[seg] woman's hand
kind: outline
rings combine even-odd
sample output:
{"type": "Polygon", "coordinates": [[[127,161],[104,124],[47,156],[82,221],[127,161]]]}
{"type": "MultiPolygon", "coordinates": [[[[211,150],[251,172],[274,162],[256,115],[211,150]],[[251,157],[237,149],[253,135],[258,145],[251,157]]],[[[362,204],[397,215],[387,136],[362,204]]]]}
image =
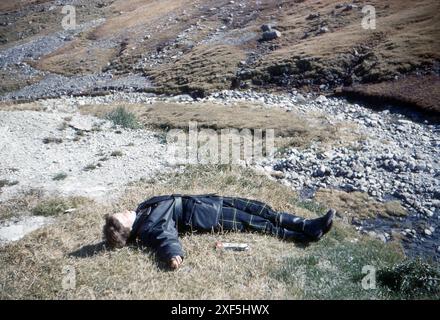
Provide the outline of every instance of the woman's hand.
{"type": "Polygon", "coordinates": [[[170,265],[171,269],[175,270],[179,268],[183,261],[183,260],[180,256],[176,256],[170,259],[170,265]]]}

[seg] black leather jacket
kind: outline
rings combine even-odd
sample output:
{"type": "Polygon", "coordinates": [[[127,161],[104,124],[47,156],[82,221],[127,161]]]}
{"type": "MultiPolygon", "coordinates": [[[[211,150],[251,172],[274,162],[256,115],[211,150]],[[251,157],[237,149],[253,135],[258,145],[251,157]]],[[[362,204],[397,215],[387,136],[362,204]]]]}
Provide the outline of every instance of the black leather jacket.
{"type": "Polygon", "coordinates": [[[136,211],[137,215],[130,237],[130,242],[139,239],[143,245],[150,247],[156,252],[160,259],[168,260],[175,256],[179,256],[184,257],[184,253],[181,245],[178,239],[178,233],[184,231],[192,230],[209,231],[218,227],[223,201],[222,197],[213,195],[166,195],[154,197],[145,201],[139,205],[136,211]]]}

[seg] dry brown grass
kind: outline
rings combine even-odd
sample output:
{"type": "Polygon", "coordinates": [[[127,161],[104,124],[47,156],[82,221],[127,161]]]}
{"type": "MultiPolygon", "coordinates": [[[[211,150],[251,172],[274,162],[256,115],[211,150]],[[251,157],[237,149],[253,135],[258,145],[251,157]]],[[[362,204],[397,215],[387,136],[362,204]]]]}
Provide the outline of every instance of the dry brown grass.
{"type": "MultiPolygon", "coordinates": [[[[386,54],[386,58],[391,53],[398,57],[403,57],[409,62],[411,57],[432,56],[438,56],[438,19],[438,5],[435,1],[423,0],[414,5],[414,1],[403,1],[393,0],[386,3],[375,0],[367,2],[375,7],[377,15],[377,29],[369,31],[362,29],[361,22],[363,15],[359,10],[353,10],[339,14],[337,19],[331,18],[330,14],[334,9],[336,13],[342,10],[335,10],[335,5],[341,3],[336,0],[331,0],[324,3],[313,1],[306,1],[297,8],[291,6],[281,18],[279,26],[286,32],[286,38],[280,41],[285,50],[311,56],[328,57],[347,52],[359,44],[373,45],[376,54],[386,54]],[[307,23],[304,18],[311,12],[320,12],[322,19],[327,21],[332,32],[305,39],[293,44],[287,45],[294,35],[297,39],[303,35],[293,28],[299,26],[305,27],[307,23]],[[295,10],[301,11],[301,17],[294,14],[295,10]]],[[[283,54],[283,48],[273,55],[283,54]]],[[[364,3],[359,6],[368,4],[364,3]]]]}
{"type": "MultiPolygon", "coordinates": [[[[4,48],[33,40],[35,36],[44,36],[59,31],[63,30],[61,22],[64,16],[61,12],[61,6],[56,6],[55,9],[42,11],[33,9],[31,4],[35,4],[39,3],[48,2],[47,0],[23,0],[21,1],[3,1],[0,6],[3,5],[6,11],[12,11],[17,10],[18,14],[14,13],[8,13],[7,20],[10,24],[0,26],[0,47],[4,48]]],[[[97,19],[109,17],[113,16],[114,14],[107,5],[113,0],[100,0],[99,4],[95,1],[88,1],[82,0],[76,4],[76,16],[78,24],[97,19]]]]}
{"type": "MultiPolygon", "coordinates": [[[[115,12],[121,12],[123,13],[107,20],[103,25],[96,28],[90,36],[96,39],[100,39],[117,36],[129,29],[135,31],[138,26],[146,27],[146,25],[154,25],[154,22],[173,12],[174,10],[191,8],[189,0],[143,0],[129,1],[117,0],[112,4],[111,9],[115,12]]],[[[129,37],[133,37],[132,33],[129,37]]]]}
{"type": "Polygon", "coordinates": [[[18,103],[4,102],[0,102],[0,111],[44,111],[44,108],[40,105],[36,103],[33,102],[29,103],[18,103]]]}
{"type": "MultiPolygon", "coordinates": [[[[239,189],[242,194],[255,195],[255,189],[237,184],[239,178],[224,171],[219,183],[204,187],[199,183],[205,180],[202,174],[191,179],[178,179],[177,183],[161,185],[142,184],[132,187],[125,198],[113,208],[94,205],[82,208],[78,216],[65,218],[59,225],[46,228],[0,252],[3,261],[14,265],[21,264],[18,274],[26,270],[33,272],[25,278],[17,278],[12,273],[8,276],[2,272],[0,279],[9,280],[3,288],[3,298],[13,295],[27,295],[41,298],[49,296],[62,298],[67,297],[78,297],[91,298],[95,296],[110,298],[124,298],[135,297],[151,299],[206,298],[250,298],[249,290],[257,297],[271,298],[282,297],[284,293],[279,284],[268,276],[271,266],[276,265],[276,260],[266,258],[273,252],[283,252],[293,245],[284,243],[266,236],[237,234],[200,236],[192,235],[184,237],[182,241],[188,256],[185,260],[185,267],[176,273],[169,273],[162,270],[151,254],[128,248],[113,252],[101,251],[91,257],[75,257],[68,254],[83,248],[83,253],[87,252],[86,247],[100,242],[101,236],[102,219],[105,212],[115,211],[123,207],[134,208],[138,202],[154,194],[181,192],[197,192],[227,191],[232,195],[239,189]],[[259,250],[242,254],[220,253],[213,250],[214,242],[218,240],[249,242],[253,247],[259,246],[259,250]],[[77,270],[78,289],[73,293],[60,291],[62,265],[73,265],[77,270]],[[207,277],[200,277],[200,273],[206,275],[206,270],[210,270],[209,283],[218,283],[216,287],[206,286],[207,277]],[[54,289],[47,291],[50,283],[57,284],[54,289]],[[27,249],[30,240],[33,244],[32,252],[27,249]],[[23,290],[31,284],[31,291],[23,290]],[[259,267],[255,271],[255,258],[259,267]],[[133,270],[143,270],[138,275],[133,270]],[[248,265],[244,268],[238,268],[239,265],[248,265]],[[32,254],[37,249],[37,257],[32,254]],[[100,280],[96,281],[98,271],[100,280]],[[47,270],[46,275],[39,274],[47,270]],[[191,187],[186,184],[191,183],[191,187]]],[[[286,199],[272,199],[280,205],[286,199]]],[[[261,191],[270,191],[266,182],[261,191]]]]}
{"type": "Polygon", "coordinates": [[[0,12],[7,12],[21,9],[26,6],[32,5],[39,4],[51,1],[52,0],[16,0],[14,1],[2,1],[0,4],[0,12]]]}
{"type": "Polygon", "coordinates": [[[286,6],[277,24],[283,32],[283,37],[277,41],[279,48],[268,55],[257,64],[256,71],[265,73],[277,66],[287,66],[291,73],[303,73],[307,77],[315,78],[326,70],[341,74],[345,73],[348,66],[353,63],[352,68],[357,66],[347,58],[347,54],[352,54],[355,47],[361,52],[367,47],[370,54],[366,62],[371,60],[371,67],[367,65],[359,67],[359,73],[366,81],[389,79],[399,72],[408,72],[417,67],[427,66],[440,59],[439,3],[432,0],[418,1],[416,6],[413,1],[403,1],[393,0],[386,3],[379,1],[371,1],[367,3],[375,6],[377,15],[377,30],[364,30],[361,26],[362,14],[358,9],[339,14],[336,19],[331,13],[340,1],[327,1],[323,2],[307,1],[295,6],[286,6]],[[301,39],[305,31],[313,30],[319,25],[319,21],[325,21],[331,32],[319,35],[301,39]],[[296,61],[305,58],[312,58],[310,70],[305,72],[296,66],[296,61]],[[319,12],[322,17],[309,22],[304,18],[311,12],[319,12]]]}
{"type": "MultiPolygon", "coordinates": [[[[188,40],[195,47],[173,47],[171,55],[160,63],[145,67],[144,72],[153,78],[159,92],[188,92],[202,95],[210,91],[229,88],[238,84],[236,72],[240,61],[245,60],[251,52],[256,53],[256,61],[249,66],[250,73],[239,80],[252,87],[259,85],[285,84],[285,74],[292,85],[317,88],[320,83],[328,83],[333,87],[342,83],[349,84],[354,74],[354,83],[363,82],[368,83],[393,79],[397,73],[410,73],[419,68],[431,68],[434,62],[440,60],[439,5],[435,0],[405,1],[392,0],[386,3],[376,0],[367,1],[377,10],[377,30],[363,30],[361,26],[362,12],[358,9],[342,12],[334,7],[341,2],[337,0],[319,1],[249,1],[245,7],[234,13],[234,19],[226,38],[242,33],[253,33],[258,35],[261,24],[273,22],[284,36],[268,44],[259,44],[256,38],[235,44],[221,40],[215,43],[203,44],[199,42],[225,23],[218,11],[209,11],[210,7],[230,7],[229,1],[194,1],[188,0],[172,1],[147,0],[125,1],[119,0],[102,9],[88,4],[78,9],[78,16],[88,20],[94,17],[107,17],[106,23],[82,34],[78,40],[41,59],[35,66],[42,69],[69,75],[99,71],[110,62],[114,73],[132,72],[134,65],[146,56],[159,51],[174,41],[180,32],[200,22],[200,28],[193,29],[188,40]],[[100,41],[110,39],[116,43],[116,48],[103,49],[100,41]],[[321,24],[329,26],[329,32],[316,35],[316,31],[321,24]],[[312,13],[320,13],[321,17],[310,21],[305,18],[312,13]],[[183,55],[176,60],[170,57],[178,51],[183,51],[183,55]],[[354,57],[354,48],[358,51],[363,58],[354,57]],[[302,38],[305,31],[310,33],[310,37],[302,38]],[[150,38],[144,39],[148,33],[150,38]]],[[[41,34],[60,27],[56,17],[45,12],[25,15],[16,22],[15,29],[0,26],[0,36],[16,41],[18,31],[27,32],[30,19],[35,29],[30,35],[41,34]]]]}
{"type": "MultiPolygon", "coordinates": [[[[115,251],[107,251],[101,242],[104,213],[119,211],[124,208],[135,208],[139,202],[153,195],[175,193],[193,193],[216,192],[223,195],[242,196],[266,201],[276,209],[293,212],[306,217],[313,217],[318,214],[296,206],[296,195],[289,189],[263,176],[255,175],[252,171],[225,167],[190,168],[184,173],[172,175],[163,182],[147,181],[132,185],[125,196],[115,205],[99,205],[93,202],[79,207],[77,213],[61,216],[57,223],[34,232],[23,239],[0,249],[0,298],[32,298],[41,299],[50,298],[63,299],[67,298],[152,299],[279,299],[306,298],[304,284],[285,282],[273,275],[284,265],[286,259],[312,256],[315,248],[325,247],[337,249],[339,244],[352,241],[357,236],[345,225],[337,223],[327,237],[326,243],[318,242],[305,248],[264,235],[243,233],[211,234],[186,234],[181,240],[187,255],[182,268],[176,272],[167,272],[148,249],[125,248],[115,251]],[[239,253],[214,251],[214,244],[217,240],[249,243],[251,251],[239,253]],[[72,290],[62,290],[63,270],[67,265],[76,269],[76,288],[72,290]]],[[[376,241],[361,236],[362,243],[378,245],[376,241]]],[[[387,247],[380,250],[396,250],[387,247]]]]}
{"type": "Polygon", "coordinates": [[[32,208],[36,206],[40,200],[42,196],[40,192],[36,190],[32,190],[16,198],[5,202],[0,205],[0,221],[4,221],[12,217],[16,217],[20,216],[24,214],[28,214],[31,212],[32,208]]]}
{"type": "Polygon", "coordinates": [[[91,201],[83,197],[66,197],[66,198],[54,196],[50,197],[45,196],[41,190],[35,189],[31,189],[17,197],[15,197],[2,202],[0,205],[0,223],[14,217],[16,218],[20,218],[24,216],[35,215],[40,215],[47,216],[56,215],[57,210],[56,209],[58,205],[61,208],[73,208],[80,206],[89,205],[91,201]]]}
{"type": "Polygon", "coordinates": [[[84,114],[91,114],[102,118],[111,111],[121,106],[135,115],[143,125],[149,128],[165,130],[178,128],[188,130],[190,122],[196,122],[199,129],[212,129],[216,130],[227,129],[248,129],[252,130],[259,129],[274,129],[277,147],[285,147],[289,146],[304,147],[308,146],[312,141],[321,142],[325,145],[348,144],[361,138],[352,127],[344,123],[332,124],[322,115],[315,115],[311,117],[306,117],[295,112],[289,112],[276,108],[266,108],[262,105],[243,103],[224,105],[209,103],[182,104],[158,102],[150,105],[132,104],[92,105],[80,106],[80,112],[84,114]],[[341,137],[336,142],[334,136],[341,137]]]}
{"type": "Polygon", "coordinates": [[[97,48],[92,46],[89,41],[83,40],[75,40],[55,51],[34,62],[29,62],[32,66],[40,70],[71,76],[93,73],[101,72],[114,57],[117,53],[117,48],[97,48]]]}
{"type": "Polygon", "coordinates": [[[403,78],[395,81],[378,83],[378,84],[359,85],[343,89],[342,92],[351,97],[367,99],[377,103],[397,103],[414,107],[426,112],[440,115],[440,77],[432,75],[433,76],[412,76],[403,78]]]}
{"type": "Polygon", "coordinates": [[[179,59],[170,63],[151,70],[145,70],[159,86],[158,90],[163,90],[166,92],[177,92],[181,91],[203,95],[206,93],[231,87],[232,81],[238,68],[239,62],[245,58],[245,52],[233,46],[223,45],[201,45],[179,59]]]}
{"type": "Polygon", "coordinates": [[[368,196],[368,194],[360,192],[353,192],[349,193],[337,190],[321,189],[316,194],[315,200],[321,203],[336,209],[339,213],[350,221],[354,218],[358,219],[375,218],[378,216],[385,217],[398,216],[396,217],[408,215],[406,211],[397,200],[385,203],[381,203],[368,196]]]}
{"type": "MultiPolygon", "coordinates": [[[[124,73],[131,72],[133,66],[143,53],[156,51],[157,47],[166,42],[175,39],[176,35],[186,27],[186,22],[178,17],[180,23],[173,23],[169,24],[168,17],[181,16],[184,9],[190,13],[193,9],[189,1],[177,1],[140,0],[136,1],[116,1],[102,8],[96,8],[93,2],[87,3],[78,10],[77,17],[90,17],[106,18],[105,22],[100,26],[84,32],[74,41],[67,44],[36,62],[34,66],[42,70],[52,71],[60,74],[71,75],[78,73],[88,73],[100,71],[110,62],[115,69],[124,73]],[[117,44],[111,48],[104,48],[94,41],[100,41],[110,39],[117,44]],[[142,40],[146,34],[153,35],[148,41],[142,40]]],[[[203,36],[198,34],[197,39],[203,36]]],[[[5,34],[5,37],[12,37],[5,34]]]]}
{"type": "Polygon", "coordinates": [[[40,76],[31,76],[24,74],[20,73],[20,71],[17,72],[13,78],[8,71],[4,70],[0,70],[0,94],[2,94],[13,91],[18,90],[24,87],[40,81],[43,78],[40,76]]]}

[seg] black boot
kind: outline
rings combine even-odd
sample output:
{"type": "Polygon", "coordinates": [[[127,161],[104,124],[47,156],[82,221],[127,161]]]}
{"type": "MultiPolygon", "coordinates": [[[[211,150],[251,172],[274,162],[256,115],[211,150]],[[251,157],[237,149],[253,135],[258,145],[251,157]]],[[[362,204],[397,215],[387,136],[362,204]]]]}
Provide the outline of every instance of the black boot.
{"type": "Polygon", "coordinates": [[[309,220],[305,220],[304,225],[304,233],[309,237],[311,241],[316,241],[320,239],[323,235],[330,231],[332,224],[334,216],[336,212],[333,208],[327,212],[327,214],[319,218],[309,220]]]}
{"type": "Polygon", "coordinates": [[[278,222],[280,226],[281,227],[292,231],[299,232],[304,232],[305,223],[305,219],[302,218],[291,214],[285,213],[281,213],[278,217],[278,222]]]}

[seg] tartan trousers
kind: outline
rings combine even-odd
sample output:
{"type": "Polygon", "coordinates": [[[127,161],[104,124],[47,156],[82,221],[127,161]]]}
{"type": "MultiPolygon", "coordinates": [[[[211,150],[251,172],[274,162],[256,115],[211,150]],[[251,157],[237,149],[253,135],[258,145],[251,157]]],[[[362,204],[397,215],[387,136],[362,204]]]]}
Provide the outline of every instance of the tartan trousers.
{"type": "MultiPolygon", "coordinates": [[[[241,198],[227,197],[223,197],[223,206],[219,221],[220,227],[221,230],[244,231],[254,231],[273,235],[284,240],[307,241],[306,235],[301,230],[294,230],[283,227],[280,219],[282,215],[286,215],[286,213],[278,213],[265,203],[258,201],[241,198]]],[[[304,221],[304,219],[289,214],[290,217],[300,222],[304,221]]]]}

